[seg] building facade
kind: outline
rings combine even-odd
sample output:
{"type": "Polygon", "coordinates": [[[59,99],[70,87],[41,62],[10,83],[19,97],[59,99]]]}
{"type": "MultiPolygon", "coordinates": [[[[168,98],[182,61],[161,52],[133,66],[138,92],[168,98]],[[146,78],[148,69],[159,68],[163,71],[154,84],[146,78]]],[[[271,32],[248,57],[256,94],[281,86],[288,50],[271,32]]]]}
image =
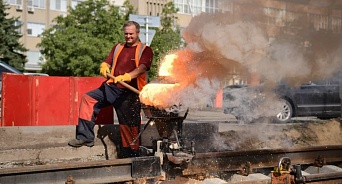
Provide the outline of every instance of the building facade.
{"type": "MultiPolygon", "coordinates": [[[[42,40],[37,36],[52,25],[52,20],[58,16],[67,16],[67,6],[74,7],[83,0],[4,0],[5,3],[9,4],[11,8],[8,13],[10,17],[20,17],[18,24],[22,24],[21,32],[23,36],[20,40],[29,51],[26,53],[28,61],[25,65],[25,71],[40,71],[40,61],[41,56],[39,49],[35,46],[42,40]]],[[[342,29],[341,13],[342,7],[342,2],[338,1],[302,0],[256,0],[252,2],[257,2],[257,7],[262,8],[264,13],[268,18],[265,22],[270,28],[270,30],[276,30],[273,28],[280,28],[286,25],[286,23],[291,21],[297,17],[301,16],[305,16],[309,22],[313,22],[316,30],[325,29],[340,33],[342,29]]],[[[193,17],[204,12],[208,13],[223,12],[228,12],[233,13],[241,11],[245,5],[251,2],[250,0],[128,0],[136,9],[138,15],[157,16],[161,16],[163,7],[167,3],[172,1],[179,10],[175,16],[176,18],[174,24],[182,29],[188,25],[193,17]]],[[[113,5],[122,7],[125,0],[107,0],[113,5]]]]}
{"type": "MultiPolygon", "coordinates": [[[[22,24],[21,30],[17,30],[23,35],[20,40],[23,44],[28,50],[26,54],[28,61],[25,65],[24,69],[27,71],[33,72],[41,70],[40,62],[45,62],[41,60],[41,56],[39,48],[37,48],[37,44],[42,40],[38,37],[44,30],[49,28],[53,24],[52,20],[58,16],[66,16],[68,7],[76,7],[76,5],[85,0],[5,0],[3,1],[11,7],[8,12],[10,17],[19,17],[19,21],[15,24],[22,24]]],[[[110,3],[119,6],[123,6],[124,0],[111,0],[110,3]]]]}
{"type": "Polygon", "coordinates": [[[39,62],[40,54],[39,49],[35,46],[40,42],[40,38],[37,36],[42,33],[44,29],[48,28],[52,24],[52,20],[56,17],[60,15],[66,15],[67,10],[67,6],[75,6],[79,1],[69,0],[53,0],[49,1],[43,0],[28,1],[24,0],[5,0],[4,2],[10,5],[9,15],[12,17],[19,17],[19,22],[16,24],[22,24],[21,30],[17,30],[24,36],[20,40],[29,51],[26,53],[28,61],[25,65],[25,70],[30,71],[36,71],[41,69],[39,62]]]}
{"type": "Polygon", "coordinates": [[[181,28],[185,28],[190,22],[192,17],[204,12],[208,13],[223,12],[231,10],[231,3],[224,3],[228,0],[128,0],[132,5],[137,8],[137,14],[141,15],[158,16],[162,15],[162,10],[165,4],[172,1],[179,10],[175,16],[178,18],[175,20],[175,25],[181,28]]]}
{"type": "MultiPolygon", "coordinates": [[[[67,16],[67,9],[69,6],[73,8],[79,3],[85,0],[4,0],[11,8],[8,13],[10,17],[19,17],[19,21],[15,24],[22,24],[21,30],[17,30],[24,36],[20,40],[29,51],[26,53],[28,61],[24,67],[26,71],[32,71],[32,72],[41,70],[40,62],[45,62],[41,60],[41,55],[39,50],[36,46],[41,40],[38,36],[46,29],[50,27],[54,18],[58,16],[67,16]]],[[[177,14],[178,20],[175,21],[175,25],[182,27],[186,27],[189,23],[192,17],[199,13],[208,11],[209,12],[215,12],[218,8],[218,0],[174,0],[175,5],[180,9],[179,13],[177,14]]],[[[138,15],[160,16],[163,8],[166,3],[173,0],[128,0],[136,9],[138,15]]],[[[122,7],[125,0],[107,0],[113,5],[122,7]]]]}

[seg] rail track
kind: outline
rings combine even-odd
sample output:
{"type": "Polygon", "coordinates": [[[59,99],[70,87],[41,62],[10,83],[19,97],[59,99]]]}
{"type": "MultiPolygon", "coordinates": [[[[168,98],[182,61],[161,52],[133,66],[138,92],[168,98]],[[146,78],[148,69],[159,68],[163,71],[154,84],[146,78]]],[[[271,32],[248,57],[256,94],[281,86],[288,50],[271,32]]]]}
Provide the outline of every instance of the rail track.
{"type": "Polygon", "coordinates": [[[63,183],[69,184],[78,183],[109,183],[134,180],[138,178],[151,178],[161,176],[160,161],[159,157],[137,157],[135,158],[117,159],[109,160],[93,161],[83,162],[67,163],[46,165],[42,165],[19,167],[3,169],[0,169],[0,184],[13,184],[17,183],[34,184],[42,183],[46,184],[63,183]]]}
{"type": "MultiPolygon", "coordinates": [[[[342,146],[322,146],[318,147],[313,147],[290,149],[268,149],[245,151],[231,152],[203,153],[197,154],[187,168],[182,171],[183,176],[199,175],[210,176],[210,172],[214,175],[218,175],[217,173],[223,173],[238,174],[246,176],[253,173],[258,173],[269,174],[275,170],[275,168],[280,168],[280,165],[287,164],[285,171],[293,171],[293,173],[289,172],[284,172],[293,175],[295,180],[296,174],[295,172],[296,168],[301,170],[310,166],[317,168],[317,173],[312,174],[301,177],[302,181],[297,181],[296,183],[322,182],[331,183],[342,183],[342,169],[338,169],[327,173],[320,173],[320,168],[329,165],[341,165],[342,161],[342,146]],[[282,159],[287,162],[282,163],[282,159]],[[291,164],[292,168],[289,167],[291,164]]],[[[273,183],[269,178],[264,183],[273,183]]]]}
{"type": "Polygon", "coordinates": [[[268,168],[277,166],[281,158],[286,157],[290,158],[292,164],[299,164],[306,165],[313,164],[317,166],[322,166],[327,163],[333,163],[342,161],[342,146],[322,146],[318,147],[299,148],[293,149],[267,149],[244,151],[228,152],[206,153],[198,153],[191,162],[188,166],[188,168],[183,171],[184,175],[192,174],[205,173],[212,171],[246,171],[240,174],[248,174],[255,170],[263,168],[268,168]]]}
{"type": "MultiPolygon", "coordinates": [[[[323,173],[320,172],[307,175],[303,175],[298,171],[309,166],[317,167],[317,171],[321,168],[327,165],[337,165],[342,163],[342,146],[321,146],[319,147],[289,149],[268,149],[244,151],[213,152],[209,153],[197,153],[190,162],[181,165],[177,165],[165,163],[161,166],[159,157],[151,156],[132,158],[73,163],[69,163],[8,168],[0,169],[0,184],[15,183],[37,184],[38,183],[65,183],[69,184],[76,183],[111,183],[127,181],[131,181],[143,178],[151,182],[156,182],[164,170],[169,179],[179,176],[186,177],[198,177],[202,178],[213,176],[219,177],[224,175],[229,176],[233,174],[239,174],[245,176],[255,173],[262,173],[264,174],[282,166],[285,171],[279,170],[275,172],[283,173],[290,175],[296,183],[342,183],[342,169],[323,173]],[[289,165],[296,170],[290,172],[289,165]],[[283,164],[287,165],[286,168],[283,164]]],[[[274,183],[271,179],[264,179],[264,183],[274,183]]],[[[240,183],[253,183],[253,181],[246,181],[240,183]]]]}

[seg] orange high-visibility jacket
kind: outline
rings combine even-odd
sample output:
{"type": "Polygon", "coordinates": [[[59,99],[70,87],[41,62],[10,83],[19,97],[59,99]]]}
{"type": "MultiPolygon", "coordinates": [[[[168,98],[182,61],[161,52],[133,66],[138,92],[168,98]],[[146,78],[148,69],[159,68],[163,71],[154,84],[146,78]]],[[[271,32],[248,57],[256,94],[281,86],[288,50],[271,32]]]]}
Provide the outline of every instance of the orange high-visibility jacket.
{"type": "MultiPolygon", "coordinates": [[[[119,43],[116,47],[113,54],[113,60],[111,74],[114,75],[114,72],[118,57],[124,47],[125,43],[119,43]]],[[[136,67],[138,67],[141,56],[143,52],[146,47],[146,45],[139,42],[136,48],[135,55],[135,59],[136,67]]],[[[146,85],[147,81],[147,74],[145,73],[137,77],[138,89],[138,90],[142,90],[142,88],[146,85]]],[[[110,79],[111,82],[114,82],[113,79],[110,79]]]]}

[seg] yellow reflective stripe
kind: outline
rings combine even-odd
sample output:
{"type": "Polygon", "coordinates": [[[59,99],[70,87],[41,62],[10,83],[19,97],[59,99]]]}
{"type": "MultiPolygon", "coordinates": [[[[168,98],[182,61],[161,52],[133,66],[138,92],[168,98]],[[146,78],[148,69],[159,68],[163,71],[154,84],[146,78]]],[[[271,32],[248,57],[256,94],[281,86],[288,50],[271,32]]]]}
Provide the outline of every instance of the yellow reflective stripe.
{"type": "MultiPolygon", "coordinates": [[[[114,72],[118,58],[119,55],[124,47],[124,45],[125,44],[121,43],[116,46],[116,47],[113,54],[113,60],[111,73],[114,77],[114,72]]],[[[143,52],[146,47],[146,45],[139,42],[136,49],[135,54],[135,59],[136,67],[140,66],[139,65],[139,62],[143,52]]],[[[146,85],[147,77],[147,71],[146,73],[141,75],[137,78],[138,88],[140,90],[146,85]]],[[[113,79],[109,79],[109,82],[114,82],[113,79]]]]}

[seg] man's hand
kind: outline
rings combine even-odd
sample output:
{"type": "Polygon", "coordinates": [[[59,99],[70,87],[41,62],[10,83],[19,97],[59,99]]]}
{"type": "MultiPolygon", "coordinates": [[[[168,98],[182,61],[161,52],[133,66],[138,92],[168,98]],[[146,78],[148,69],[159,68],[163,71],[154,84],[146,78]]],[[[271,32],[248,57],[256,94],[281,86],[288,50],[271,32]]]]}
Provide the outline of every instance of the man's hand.
{"type": "Polygon", "coordinates": [[[108,65],[106,62],[102,62],[100,66],[100,73],[103,77],[107,78],[107,73],[110,73],[108,65]]]}
{"type": "Polygon", "coordinates": [[[131,76],[127,73],[123,74],[125,75],[120,75],[116,77],[115,78],[114,83],[117,83],[119,81],[125,81],[130,82],[131,80],[131,76]]]}

